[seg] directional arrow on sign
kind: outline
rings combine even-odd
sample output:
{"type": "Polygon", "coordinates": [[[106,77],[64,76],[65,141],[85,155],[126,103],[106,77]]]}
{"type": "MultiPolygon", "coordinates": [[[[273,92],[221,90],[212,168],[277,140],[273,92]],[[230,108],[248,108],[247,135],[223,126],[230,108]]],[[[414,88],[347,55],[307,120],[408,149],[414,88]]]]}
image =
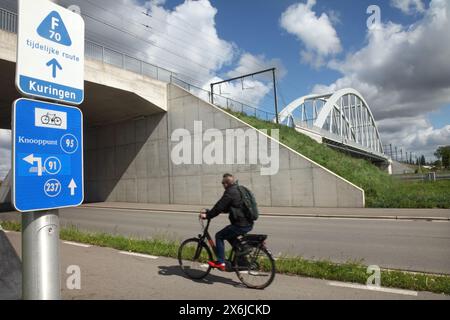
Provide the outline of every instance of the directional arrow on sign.
{"type": "Polygon", "coordinates": [[[68,187],[70,190],[71,197],[72,196],[76,195],[75,194],[75,188],[77,188],[77,186],[74,180],[75,179],[71,179],[70,183],[69,183],[68,187]]]}
{"type": "Polygon", "coordinates": [[[46,65],[48,66],[52,66],[52,77],[55,78],[56,78],[57,68],[60,70],[62,70],[62,68],[58,61],[54,58],[52,60],[48,61],[46,65]]]}
{"type": "Polygon", "coordinates": [[[38,176],[42,176],[42,158],[38,157],[34,157],[34,154],[31,154],[24,158],[23,159],[24,161],[32,165],[33,165],[36,161],[38,165],[38,176]]]}

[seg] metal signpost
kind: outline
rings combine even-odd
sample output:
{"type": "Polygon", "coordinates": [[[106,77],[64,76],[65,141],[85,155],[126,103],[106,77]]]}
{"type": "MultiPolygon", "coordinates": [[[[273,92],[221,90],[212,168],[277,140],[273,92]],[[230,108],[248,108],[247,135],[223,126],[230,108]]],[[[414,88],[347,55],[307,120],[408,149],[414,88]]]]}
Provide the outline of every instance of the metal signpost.
{"type": "MultiPolygon", "coordinates": [[[[60,299],[59,225],[58,208],[78,206],[83,202],[84,196],[83,163],[83,117],[81,111],[75,107],[27,99],[19,99],[13,104],[12,137],[12,167],[13,171],[12,200],[14,207],[22,213],[22,266],[23,299],[60,299]]],[[[46,0],[18,0],[19,17],[16,74],[16,87],[25,97],[40,98],[77,105],[84,100],[84,20],[77,14],[46,0]]]]}

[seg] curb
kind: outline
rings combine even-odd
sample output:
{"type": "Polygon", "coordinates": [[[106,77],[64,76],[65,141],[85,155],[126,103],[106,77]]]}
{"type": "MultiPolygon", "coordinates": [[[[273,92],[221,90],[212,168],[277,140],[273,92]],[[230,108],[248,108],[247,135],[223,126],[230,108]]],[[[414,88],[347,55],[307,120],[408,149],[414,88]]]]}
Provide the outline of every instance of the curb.
{"type": "MultiPolygon", "coordinates": [[[[423,221],[450,221],[450,217],[432,217],[410,216],[381,216],[359,215],[338,215],[316,214],[297,214],[275,213],[260,213],[260,216],[277,217],[298,217],[321,218],[326,218],[349,219],[366,219],[389,220],[405,220],[412,221],[410,220],[423,221]]],[[[82,208],[104,209],[127,210],[143,211],[155,213],[160,212],[183,213],[199,213],[194,210],[187,210],[179,209],[181,210],[169,209],[141,208],[118,207],[106,206],[97,206],[83,205],[82,208]]]]}

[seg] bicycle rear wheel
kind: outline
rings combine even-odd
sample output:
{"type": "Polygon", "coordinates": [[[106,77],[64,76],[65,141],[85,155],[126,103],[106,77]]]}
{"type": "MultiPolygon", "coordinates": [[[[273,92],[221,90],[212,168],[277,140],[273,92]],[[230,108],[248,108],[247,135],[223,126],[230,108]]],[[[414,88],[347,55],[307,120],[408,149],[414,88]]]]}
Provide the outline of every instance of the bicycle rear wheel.
{"type": "Polygon", "coordinates": [[[178,253],[178,258],[180,266],[182,270],[189,278],[196,279],[201,279],[205,277],[210,273],[211,267],[207,262],[213,259],[211,251],[208,246],[197,238],[192,238],[184,241],[180,246],[178,253]]]}
{"type": "Polygon", "coordinates": [[[236,257],[234,265],[238,277],[243,284],[250,288],[259,289],[263,289],[269,286],[273,282],[275,275],[275,262],[271,254],[265,247],[261,247],[259,246],[252,246],[248,253],[240,257],[236,257]]]}

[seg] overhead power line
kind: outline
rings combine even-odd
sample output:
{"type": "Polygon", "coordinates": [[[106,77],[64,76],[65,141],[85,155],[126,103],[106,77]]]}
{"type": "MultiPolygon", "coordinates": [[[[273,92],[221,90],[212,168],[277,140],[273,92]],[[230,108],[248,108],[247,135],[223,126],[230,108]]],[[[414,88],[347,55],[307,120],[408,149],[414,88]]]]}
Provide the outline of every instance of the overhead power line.
{"type": "MultiPolygon", "coordinates": [[[[172,43],[176,45],[180,45],[175,41],[171,39],[174,39],[183,43],[186,44],[185,50],[197,55],[197,56],[203,60],[207,59],[208,60],[218,57],[222,58],[222,60],[228,60],[228,57],[219,54],[211,53],[210,52],[198,47],[193,47],[192,44],[184,39],[170,35],[170,37],[165,37],[164,40],[172,43]],[[207,54],[206,58],[204,54],[207,54]]],[[[85,0],[93,6],[97,8],[105,11],[109,13],[115,17],[141,28],[144,28],[143,31],[147,32],[147,29],[152,30],[155,35],[158,36],[157,31],[162,32],[160,29],[145,23],[137,22],[122,15],[116,13],[111,10],[97,4],[89,0],[85,0]]],[[[195,37],[198,38],[198,34],[196,34],[195,37]]],[[[151,15],[147,14],[147,16],[152,17],[151,15]]]]}
{"type": "Polygon", "coordinates": [[[186,57],[174,52],[173,51],[166,48],[162,47],[150,40],[141,37],[137,35],[122,28],[107,22],[99,18],[94,17],[88,14],[82,13],[82,15],[89,18],[93,20],[104,24],[114,29],[127,34],[139,40],[149,44],[150,45],[156,47],[182,59],[187,60],[192,63],[208,71],[209,74],[210,68],[207,67],[196,62],[192,60],[188,60],[186,57]]]}

